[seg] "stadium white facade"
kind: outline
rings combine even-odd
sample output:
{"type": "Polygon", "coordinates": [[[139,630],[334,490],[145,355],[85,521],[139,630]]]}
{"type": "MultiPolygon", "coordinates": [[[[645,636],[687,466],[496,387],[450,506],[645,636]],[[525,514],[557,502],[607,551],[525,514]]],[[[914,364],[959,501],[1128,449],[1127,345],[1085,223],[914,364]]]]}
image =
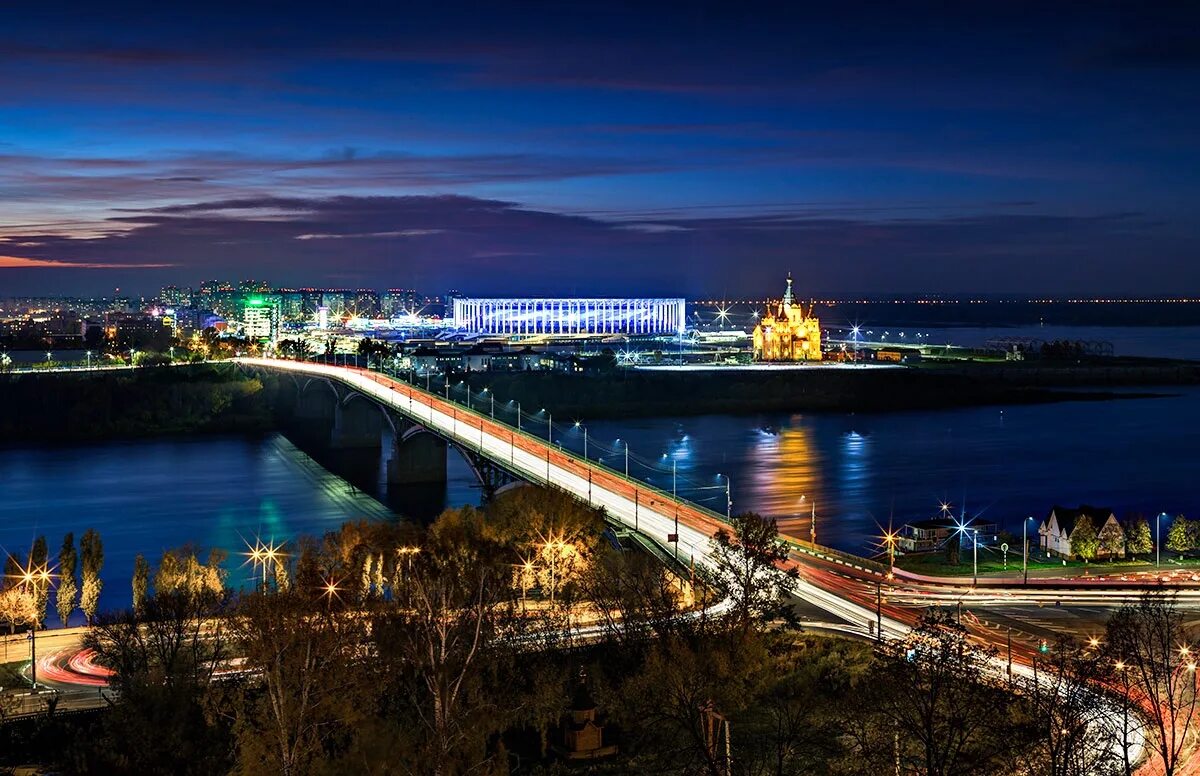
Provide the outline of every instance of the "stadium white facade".
{"type": "Polygon", "coordinates": [[[579,298],[571,299],[479,299],[461,298],[454,300],[454,326],[458,328],[480,333],[503,334],[667,334],[676,335],[685,329],[685,299],[651,299],[579,298]]]}

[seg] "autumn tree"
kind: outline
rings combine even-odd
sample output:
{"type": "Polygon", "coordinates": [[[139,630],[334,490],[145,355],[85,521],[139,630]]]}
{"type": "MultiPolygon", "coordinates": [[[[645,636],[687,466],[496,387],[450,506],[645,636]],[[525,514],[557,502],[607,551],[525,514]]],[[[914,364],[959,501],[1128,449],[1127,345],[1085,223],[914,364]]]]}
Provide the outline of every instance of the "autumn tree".
{"type": "Polygon", "coordinates": [[[1071,552],[1081,559],[1088,560],[1095,558],[1099,545],[1099,541],[1094,523],[1089,515],[1080,514],[1077,518],[1073,529],[1069,535],[1071,552]]]}
{"type": "Polygon", "coordinates": [[[1184,515],[1176,515],[1169,528],[1165,544],[1166,548],[1174,552],[1181,553],[1188,552],[1194,548],[1194,534],[1189,520],[1184,515]]]}
{"type": "Polygon", "coordinates": [[[164,552],[154,578],[155,594],[178,593],[194,596],[205,594],[220,596],[225,589],[226,571],[221,567],[227,555],[223,550],[214,548],[209,551],[207,562],[202,564],[197,557],[198,549],[189,545],[164,552]]]}
{"type": "Polygon", "coordinates": [[[76,577],[78,569],[78,558],[74,543],[73,533],[67,533],[64,537],[58,558],[58,587],[56,593],[56,608],[63,626],[68,626],[70,616],[78,605],[78,586],[76,577]]]}
{"type": "Polygon", "coordinates": [[[1126,551],[1132,555],[1138,555],[1150,553],[1154,548],[1150,527],[1144,516],[1138,515],[1128,520],[1125,525],[1126,545],[1126,551]]]}
{"type": "Polygon", "coordinates": [[[409,688],[402,696],[415,722],[410,755],[425,764],[428,773],[443,774],[455,769],[455,763],[483,761],[484,735],[500,721],[495,695],[488,693],[485,676],[499,654],[510,648],[504,640],[518,624],[518,609],[509,585],[508,568],[495,544],[482,538],[481,517],[468,520],[456,519],[452,525],[441,525],[440,518],[416,554],[412,553],[404,585],[397,590],[395,606],[382,611],[373,627],[377,648],[385,663],[396,666],[398,685],[409,688]]]}
{"type": "Polygon", "coordinates": [[[1120,526],[1114,520],[1105,522],[1099,533],[1098,540],[1100,552],[1106,554],[1110,559],[1124,554],[1125,548],[1125,535],[1120,526]]]}
{"type": "Polygon", "coordinates": [[[80,606],[86,617],[89,624],[93,621],[97,613],[102,585],[100,574],[104,561],[103,546],[99,534],[93,529],[88,529],[80,539],[80,551],[82,563],[82,590],[80,606]]]}
{"type": "Polygon", "coordinates": [[[150,567],[143,555],[139,553],[135,558],[132,582],[132,606],[135,614],[143,614],[145,605],[149,589],[150,567]]]}
{"type": "Polygon", "coordinates": [[[256,687],[248,688],[239,711],[237,733],[238,771],[245,774],[276,773],[286,776],[311,772],[313,763],[324,758],[371,710],[371,690],[377,678],[365,643],[366,631],[361,620],[352,613],[332,612],[310,598],[286,590],[254,593],[240,600],[234,616],[233,635],[239,655],[245,656],[247,668],[262,678],[256,687]]]}

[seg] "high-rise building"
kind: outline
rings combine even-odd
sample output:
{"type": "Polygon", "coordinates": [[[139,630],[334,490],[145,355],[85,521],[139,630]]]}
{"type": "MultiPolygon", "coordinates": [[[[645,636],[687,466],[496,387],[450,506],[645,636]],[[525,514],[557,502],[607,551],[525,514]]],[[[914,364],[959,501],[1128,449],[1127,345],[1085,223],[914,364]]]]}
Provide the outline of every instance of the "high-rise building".
{"type": "Polygon", "coordinates": [[[376,291],[369,289],[359,289],[354,292],[354,299],[352,310],[354,317],[366,318],[371,319],[378,318],[380,313],[380,298],[376,291]]]}
{"type": "Polygon", "coordinates": [[[280,299],[277,295],[269,294],[260,294],[247,297],[242,314],[243,329],[246,336],[251,339],[266,340],[275,340],[279,331],[280,319],[280,299]]]}
{"type": "Polygon", "coordinates": [[[191,293],[190,289],[181,289],[175,285],[164,286],[160,291],[159,296],[160,301],[168,308],[176,309],[191,306],[191,293]]]}
{"type": "Polygon", "coordinates": [[[381,316],[387,318],[393,318],[408,315],[417,314],[424,305],[423,297],[414,289],[390,289],[381,295],[381,316]]]}

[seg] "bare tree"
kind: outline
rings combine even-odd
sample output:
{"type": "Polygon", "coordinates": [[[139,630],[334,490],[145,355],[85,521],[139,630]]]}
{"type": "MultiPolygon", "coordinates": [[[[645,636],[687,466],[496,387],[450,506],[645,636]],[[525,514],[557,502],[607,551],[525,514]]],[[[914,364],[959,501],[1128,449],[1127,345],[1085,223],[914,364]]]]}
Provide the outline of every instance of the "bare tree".
{"type": "Polygon", "coordinates": [[[1024,750],[1030,774],[1049,776],[1099,776],[1116,773],[1120,763],[1119,752],[1112,739],[1108,708],[1098,686],[1106,674],[1104,660],[1097,650],[1084,649],[1066,636],[1057,640],[1042,657],[1035,659],[1033,676],[1022,682],[1022,696],[1034,735],[1035,746],[1024,750]]]}
{"type": "Polygon", "coordinates": [[[1190,742],[1198,698],[1196,668],[1197,657],[1192,648],[1196,634],[1186,626],[1183,614],[1176,605],[1173,594],[1154,590],[1145,592],[1137,602],[1123,605],[1109,620],[1106,638],[1108,647],[1115,659],[1121,662],[1129,683],[1135,694],[1144,698],[1143,712],[1148,718],[1151,735],[1148,742],[1160,759],[1165,776],[1174,776],[1180,764],[1181,756],[1190,742]]]}
{"type": "Polygon", "coordinates": [[[936,610],[926,615],[906,639],[887,646],[881,660],[867,677],[858,703],[853,730],[859,757],[876,766],[896,764],[898,772],[943,776],[957,774],[998,772],[1013,738],[995,729],[1008,721],[1012,696],[988,668],[995,651],[971,645],[965,629],[947,612],[936,610]]]}

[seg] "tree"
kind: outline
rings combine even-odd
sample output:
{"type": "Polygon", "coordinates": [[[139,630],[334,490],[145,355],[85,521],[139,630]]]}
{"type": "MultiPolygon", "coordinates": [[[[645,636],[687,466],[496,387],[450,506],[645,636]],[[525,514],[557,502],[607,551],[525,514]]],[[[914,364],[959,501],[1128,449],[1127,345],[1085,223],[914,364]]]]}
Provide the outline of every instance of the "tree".
{"type": "Polygon", "coordinates": [[[142,553],[135,556],[134,571],[132,581],[132,605],[134,613],[139,615],[143,613],[148,592],[149,584],[150,568],[142,553]]]}
{"type": "Polygon", "coordinates": [[[243,773],[277,773],[286,776],[312,772],[312,764],[324,755],[346,731],[356,728],[371,707],[376,674],[365,646],[366,629],[354,613],[333,612],[305,596],[285,591],[258,592],[243,598],[237,607],[234,632],[239,654],[246,657],[246,667],[262,677],[261,687],[246,688],[237,732],[239,769],[243,773]]]}
{"type": "Polygon", "coordinates": [[[35,596],[17,584],[0,590],[0,621],[8,625],[10,634],[14,633],[18,626],[33,626],[37,621],[37,610],[35,596]]]}
{"type": "Polygon", "coordinates": [[[1113,773],[1120,761],[1120,749],[1112,739],[1110,728],[1110,713],[1103,697],[1094,690],[1107,677],[1106,658],[1096,651],[1083,649],[1067,637],[1060,637],[1037,662],[1032,676],[1022,682],[1021,699],[1025,706],[1025,715],[1033,729],[1033,747],[1018,748],[1027,763],[1029,773],[1042,773],[1048,776],[1085,776],[1113,773]]]}
{"type": "MultiPolygon", "coordinates": [[[[36,578],[31,587],[37,613],[36,622],[38,628],[44,627],[49,597],[49,580],[40,580],[36,578]]],[[[34,541],[31,549],[29,562],[30,568],[35,574],[41,571],[49,571],[48,545],[44,536],[38,536],[34,541]]]]}
{"type": "Polygon", "coordinates": [[[1150,553],[1154,548],[1150,528],[1144,516],[1139,515],[1127,521],[1125,526],[1126,540],[1126,551],[1132,555],[1136,555],[1150,553]]]}
{"type": "Polygon", "coordinates": [[[425,764],[426,773],[447,774],[458,760],[481,761],[487,735],[501,721],[483,676],[497,655],[508,649],[504,641],[518,621],[518,609],[508,584],[508,565],[498,563],[498,548],[471,530],[460,533],[433,530],[418,552],[413,553],[405,573],[405,582],[397,591],[396,606],[382,613],[372,628],[383,663],[402,667],[401,684],[409,689],[401,695],[411,706],[416,722],[412,755],[425,764]]]}
{"type": "Polygon", "coordinates": [[[154,579],[155,594],[179,593],[191,596],[206,594],[219,596],[224,593],[227,573],[221,566],[226,556],[225,551],[215,548],[210,550],[207,563],[201,565],[197,556],[197,549],[189,544],[182,547],[164,552],[154,579]]]}
{"type": "Polygon", "coordinates": [[[778,567],[788,559],[789,552],[785,543],[780,540],[776,520],[747,512],[731,518],[732,534],[725,528],[719,529],[709,542],[713,566],[709,574],[714,587],[730,597],[733,602],[733,616],[743,629],[777,619],[794,623],[795,616],[788,600],[798,578],[798,571],[793,566],[784,571],[778,567]]]}
{"type": "Polygon", "coordinates": [[[195,597],[183,592],[160,593],[146,600],[142,615],[129,612],[100,616],[84,638],[84,646],[96,651],[98,661],[116,672],[109,681],[122,698],[104,713],[99,740],[92,744],[87,756],[95,760],[90,769],[79,769],[91,773],[202,774],[228,773],[230,742],[219,716],[206,715],[206,706],[217,706],[213,694],[228,691],[225,683],[213,683],[214,674],[230,658],[226,626],[227,598],[207,593],[195,597]]]}
{"type": "Polygon", "coordinates": [[[1142,705],[1152,734],[1147,741],[1161,760],[1164,776],[1174,776],[1189,740],[1198,700],[1195,656],[1179,646],[1195,643],[1195,630],[1186,627],[1184,613],[1177,607],[1174,597],[1158,590],[1145,591],[1136,603],[1124,604],[1109,620],[1106,632],[1106,643],[1115,662],[1119,662],[1130,686],[1147,702],[1142,705]]]}
{"type": "Polygon", "coordinates": [[[102,585],[100,574],[104,560],[103,547],[99,534],[93,529],[89,529],[81,536],[80,545],[82,560],[82,592],[80,605],[90,625],[97,613],[102,585]]]}
{"type": "Polygon", "coordinates": [[[883,768],[892,773],[893,762],[899,761],[898,772],[946,776],[954,773],[1001,773],[1010,748],[1018,744],[1017,738],[1001,728],[1009,718],[1013,697],[989,668],[996,651],[977,648],[970,642],[965,628],[947,611],[929,611],[904,640],[888,644],[882,657],[860,682],[848,731],[853,741],[859,772],[883,768]]]}
{"type": "Polygon", "coordinates": [[[1076,519],[1074,528],[1069,536],[1072,553],[1085,560],[1090,560],[1095,557],[1099,546],[1099,542],[1095,526],[1090,516],[1082,514],[1076,519]]]}
{"type": "Polygon", "coordinates": [[[1119,525],[1114,521],[1106,521],[1099,533],[1098,540],[1099,550],[1111,558],[1125,554],[1125,534],[1119,525]]]}
{"type": "Polygon", "coordinates": [[[70,616],[78,605],[78,585],[76,579],[78,563],[77,553],[74,544],[73,533],[68,532],[64,537],[58,558],[59,572],[59,582],[56,594],[56,607],[61,621],[64,627],[68,626],[70,616]]]}
{"type": "Polygon", "coordinates": [[[1193,532],[1188,519],[1182,515],[1177,515],[1173,520],[1170,526],[1165,544],[1168,549],[1174,552],[1183,553],[1194,549],[1193,532]]]}

